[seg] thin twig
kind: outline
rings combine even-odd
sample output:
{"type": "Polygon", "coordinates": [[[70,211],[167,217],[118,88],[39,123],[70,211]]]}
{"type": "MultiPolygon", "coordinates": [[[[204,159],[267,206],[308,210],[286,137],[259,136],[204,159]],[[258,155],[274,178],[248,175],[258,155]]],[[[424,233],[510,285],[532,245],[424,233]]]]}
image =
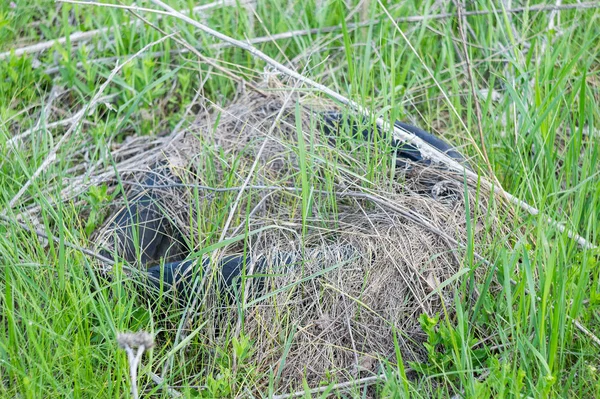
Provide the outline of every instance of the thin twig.
{"type": "Polygon", "coordinates": [[[266,195],[262,196],[260,200],[248,214],[240,224],[236,228],[231,235],[233,237],[237,236],[240,232],[246,225],[246,220],[252,219],[256,214],[260,210],[264,210],[265,208],[264,203],[277,191],[269,191],[266,195]]]}
{"type": "MultiPolygon", "coordinates": [[[[201,60],[227,75],[228,77],[237,82],[246,84],[254,90],[259,93],[264,93],[257,87],[251,83],[245,82],[243,78],[235,74],[229,70],[223,67],[216,62],[212,59],[203,55],[203,54],[182,38],[180,34],[176,32],[176,34],[173,38],[173,40],[180,44],[195,55],[201,60]]],[[[156,25],[144,18],[133,10],[129,10],[132,14],[148,25],[162,34],[167,36],[167,32],[162,29],[156,25]]]]}
{"type": "Polygon", "coordinates": [[[594,334],[590,331],[577,320],[567,315],[567,318],[570,319],[577,329],[585,335],[589,337],[599,348],[600,346],[600,338],[594,334]]]}
{"type": "Polygon", "coordinates": [[[388,380],[386,374],[381,374],[350,381],[306,390],[285,394],[272,396],[272,399],[285,399],[309,396],[312,397],[317,394],[327,391],[340,391],[362,386],[367,386],[375,384],[379,382],[388,380]]]}
{"type": "MultiPolygon", "coordinates": [[[[60,44],[64,44],[68,41],[73,43],[90,39],[96,36],[111,31],[112,27],[103,28],[85,32],[76,32],[67,37],[63,37],[20,48],[13,50],[15,56],[20,56],[26,54],[42,52],[43,51],[53,47],[56,43],[60,44]]],[[[8,58],[11,54],[11,50],[0,54],[0,60],[8,58]]]]}
{"type": "MultiPolygon", "coordinates": [[[[570,9],[578,10],[600,8],[600,3],[596,1],[594,2],[577,3],[571,4],[551,5],[541,4],[539,5],[525,6],[508,9],[501,11],[510,14],[529,12],[542,12],[551,11],[572,10],[570,9]]],[[[456,13],[443,13],[438,14],[400,18],[395,21],[400,22],[420,22],[426,20],[433,20],[450,18],[458,16],[456,13]]],[[[466,12],[462,15],[469,16],[481,16],[493,14],[497,14],[497,10],[475,10],[466,12]]]]}
{"type": "Polygon", "coordinates": [[[277,114],[265,136],[266,137],[258,152],[249,172],[247,177],[243,183],[242,188],[240,189],[232,207],[229,215],[221,235],[219,241],[224,241],[229,226],[242,195],[245,187],[248,186],[249,181],[261,157],[262,153],[281,117],[289,101],[297,88],[295,86],[288,94],[285,99],[277,114]]]}
{"type": "MultiPolygon", "coordinates": [[[[290,31],[248,39],[244,42],[254,45],[303,36],[335,32],[342,30],[343,26],[337,25],[321,28],[307,29],[290,31]]],[[[147,57],[157,58],[166,54],[175,55],[186,54],[192,51],[188,47],[181,49],[176,49],[168,51],[158,51],[146,54],[147,57]]],[[[352,30],[370,26],[379,23],[379,20],[371,20],[371,21],[356,23],[349,23],[345,26],[348,30],[352,30]]],[[[110,63],[126,57],[124,56],[112,56],[110,57],[104,57],[90,60],[88,61],[97,64],[110,63]]],[[[207,49],[221,49],[233,47],[232,43],[222,42],[207,45],[207,49]]],[[[61,68],[57,66],[46,68],[45,73],[51,75],[57,73],[61,68]]],[[[83,66],[85,62],[79,61],[76,65],[78,68],[83,66]]],[[[203,48],[195,48],[198,52],[203,48]]],[[[495,56],[493,53],[490,57],[495,56]]]]}
{"type": "MultiPolygon", "coordinates": [[[[285,105],[293,93],[293,89],[286,99],[286,101],[279,111],[266,136],[267,136],[260,149],[246,179],[241,187],[238,187],[238,193],[222,231],[219,242],[223,241],[225,238],[236,209],[242,196],[243,192],[248,185],[249,181],[252,176],[253,172],[257,165],[263,151],[275,127],[277,122],[283,113],[285,105]]],[[[195,296],[190,305],[184,311],[180,325],[176,334],[175,342],[175,346],[177,345],[183,333],[183,328],[189,323],[198,302],[200,300],[200,296],[195,296]]],[[[172,365],[174,357],[174,353],[172,358],[166,362],[163,371],[163,375],[164,377],[172,365]]],[[[201,286],[203,286],[209,274],[207,273],[202,277],[201,286]]],[[[252,275],[252,269],[248,272],[252,275]]],[[[195,291],[195,282],[193,288],[195,291]]]]}
{"type": "MultiPolygon", "coordinates": [[[[571,321],[576,328],[582,333],[588,337],[600,348],[600,338],[593,333],[584,326],[576,319],[572,317],[567,314],[566,318],[571,321]]],[[[535,293],[531,293],[529,289],[525,288],[524,293],[531,296],[533,295],[535,300],[540,302],[542,301],[541,297],[537,296],[535,293]]],[[[517,282],[511,278],[509,283],[513,286],[518,286],[517,282]]],[[[554,305],[551,305],[551,308],[554,309],[554,305]]]]}
{"type": "MultiPolygon", "coordinates": [[[[239,192],[229,214],[229,216],[222,231],[219,241],[220,243],[225,238],[229,225],[234,215],[244,190],[248,183],[259,160],[268,140],[267,138],[263,143],[258,153],[255,161],[249,173],[247,178],[244,182],[243,186],[239,187],[239,192]]],[[[174,346],[177,346],[183,334],[183,329],[189,322],[201,296],[194,296],[194,298],[189,306],[184,311],[180,325],[175,338],[174,346]]],[[[172,357],[168,359],[163,370],[163,376],[172,366],[175,353],[173,353],[172,357]]],[[[207,272],[203,277],[200,283],[203,286],[209,274],[207,272]]],[[[195,290],[195,285],[193,289],[195,290]]]]}
{"type": "MultiPolygon", "coordinates": [[[[351,198],[367,200],[400,214],[409,220],[424,227],[462,249],[467,248],[450,236],[427,221],[419,214],[411,210],[393,202],[389,198],[378,196],[376,192],[367,193],[363,192],[346,190],[334,191],[320,190],[316,189],[311,192],[321,195],[335,195],[341,198],[351,198]]],[[[164,189],[181,187],[190,188],[215,192],[227,192],[247,190],[252,189],[270,191],[281,191],[295,193],[301,193],[303,189],[296,187],[275,186],[263,185],[250,185],[222,188],[218,188],[193,184],[173,183],[162,185],[149,185],[133,181],[120,180],[121,183],[132,185],[147,189],[164,189]]],[[[478,259],[485,260],[481,255],[475,254],[478,259]]]]}
{"type": "MultiPolygon", "coordinates": [[[[382,0],[377,0],[387,17],[408,47],[425,70],[435,85],[440,91],[450,109],[462,126],[469,138],[474,141],[466,124],[454,105],[441,85],[437,80],[431,68],[428,66],[412,44],[404,32],[393,18],[387,9],[381,1],[382,0]]],[[[442,158],[436,162],[447,163],[447,159],[452,159],[447,155],[445,160],[442,158]]],[[[457,170],[461,171],[465,168],[460,164],[457,170]]],[[[422,154],[421,147],[417,145],[417,147],[422,154]]],[[[480,152],[479,148],[475,145],[475,149],[480,152]]]]}
{"type": "Polygon", "coordinates": [[[164,385],[164,379],[154,373],[150,371],[147,372],[148,375],[156,385],[160,386],[164,386],[167,391],[168,394],[172,397],[178,398],[183,396],[183,394],[174,388],[164,385]]]}
{"type": "MultiPolygon", "coordinates": [[[[297,89],[297,84],[288,93],[280,109],[274,119],[266,135],[266,137],[256,157],[256,159],[252,166],[247,178],[244,182],[243,187],[246,187],[259,160],[264,149],[280,119],[290,100],[297,89]]],[[[239,337],[242,324],[242,315],[240,314],[238,318],[234,334],[236,338],[239,337]]],[[[227,222],[230,222],[233,216],[233,212],[236,206],[241,199],[241,196],[243,192],[243,188],[242,188],[239,192],[227,222]]],[[[250,285],[246,283],[242,299],[245,302],[248,297],[250,285]]],[[[253,275],[255,263],[251,262],[249,270],[247,270],[247,275],[253,275]]],[[[225,230],[221,233],[220,242],[225,238],[225,234],[229,227],[228,223],[225,230]]],[[[237,361],[237,357],[234,357],[234,361],[237,361]]],[[[298,132],[298,134],[303,134],[302,132],[298,132]]],[[[244,302],[241,306],[245,306],[244,302]]]]}
{"type": "MultiPolygon", "coordinates": [[[[91,5],[99,7],[106,7],[110,8],[123,9],[131,11],[142,11],[151,12],[154,10],[144,7],[140,7],[136,5],[129,5],[106,3],[94,1],[82,0],[60,0],[60,2],[65,3],[79,5],[91,5]]],[[[167,12],[160,12],[160,10],[157,14],[164,16],[170,14],[167,12]]]]}
{"type": "MultiPolygon", "coordinates": [[[[316,34],[333,32],[341,30],[342,26],[333,26],[329,27],[303,30],[297,30],[285,32],[268,36],[264,36],[248,39],[246,43],[255,44],[260,44],[302,36],[316,34]]],[[[148,57],[157,58],[166,54],[175,55],[186,54],[193,51],[189,48],[185,48],[166,51],[158,51],[146,54],[148,57]]],[[[123,58],[123,56],[114,56],[110,57],[105,57],[89,60],[95,64],[109,63],[123,58]]],[[[221,49],[233,47],[230,43],[214,43],[207,46],[208,49],[221,49]]],[[[348,29],[366,27],[374,22],[365,22],[363,23],[348,24],[348,29]]],[[[51,75],[57,73],[61,68],[57,66],[46,68],[45,73],[51,75]]],[[[76,67],[81,67],[85,64],[81,61],[76,64],[76,67]]],[[[192,47],[199,52],[202,48],[197,48],[192,47]]]]}

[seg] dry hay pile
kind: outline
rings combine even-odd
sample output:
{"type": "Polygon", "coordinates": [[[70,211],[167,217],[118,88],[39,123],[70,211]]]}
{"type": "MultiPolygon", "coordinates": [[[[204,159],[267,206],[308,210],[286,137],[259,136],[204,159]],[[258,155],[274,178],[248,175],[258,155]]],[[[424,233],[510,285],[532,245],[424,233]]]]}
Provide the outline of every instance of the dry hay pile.
{"type": "MultiPolygon", "coordinates": [[[[252,92],[245,94],[223,109],[216,107],[200,113],[192,126],[163,140],[161,150],[144,164],[121,174],[124,181],[142,181],[155,163],[162,160],[170,175],[164,178],[158,197],[168,219],[195,250],[210,244],[203,232],[212,223],[225,222],[209,220],[220,197],[228,196],[227,207],[231,208],[239,191],[216,191],[193,186],[238,186],[242,186],[249,176],[248,186],[237,207],[225,238],[249,231],[258,232],[212,253],[213,257],[245,251],[255,259],[279,253],[294,254],[294,267],[271,266],[266,272],[265,288],[257,294],[244,296],[241,307],[235,305],[225,309],[210,291],[199,305],[193,328],[208,320],[200,333],[205,344],[217,348],[223,347],[224,334],[244,333],[254,344],[249,362],[268,375],[269,370],[279,377],[278,392],[301,387],[303,377],[311,387],[326,379],[341,381],[380,372],[381,360],[395,360],[393,336],[396,331],[405,360],[420,359],[424,336],[418,322],[419,315],[441,313],[443,302],[451,309],[454,283],[443,285],[463,267],[464,251],[454,243],[466,243],[467,219],[462,183],[462,177],[435,168],[412,165],[408,171],[396,171],[394,181],[385,177],[376,184],[365,183],[365,148],[374,145],[364,141],[359,145],[349,139],[347,144],[324,137],[313,111],[331,110],[330,105],[320,104],[307,96],[280,89],[263,94],[252,92]],[[313,205],[303,228],[302,205],[300,162],[297,125],[302,127],[305,145],[310,147],[311,200],[313,205]],[[296,121],[296,112],[301,112],[302,120],[296,121]]],[[[505,230],[497,222],[485,195],[469,187],[468,192],[476,251],[491,242],[493,235],[505,230]]],[[[110,248],[112,233],[108,223],[98,234],[98,242],[110,248]]],[[[381,174],[389,174],[390,155],[381,155],[381,174]]],[[[141,193],[146,188],[130,184],[131,193],[141,193]]],[[[249,287],[257,281],[249,278],[249,287]]],[[[246,274],[252,274],[252,263],[246,274]]]]}

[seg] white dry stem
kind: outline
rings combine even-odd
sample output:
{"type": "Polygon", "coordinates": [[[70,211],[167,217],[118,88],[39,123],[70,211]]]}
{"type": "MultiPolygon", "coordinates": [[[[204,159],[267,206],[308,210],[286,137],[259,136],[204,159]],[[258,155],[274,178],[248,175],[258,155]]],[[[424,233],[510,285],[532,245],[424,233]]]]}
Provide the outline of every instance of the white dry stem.
{"type": "Polygon", "coordinates": [[[124,348],[128,356],[128,360],[130,368],[131,388],[131,394],[133,399],[138,399],[139,395],[138,396],[137,379],[137,371],[139,363],[140,363],[141,357],[145,349],[144,346],[139,347],[135,355],[133,349],[127,346],[124,348]]]}
{"type": "MultiPolygon", "coordinates": [[[[548,26],[548,30],[554,30],[556,26],[560,25],[560,15],[557,10],[553,10],[550,14],[549,20],[550,19],[548,26]]],[[[556,6],[558,7],[562,4],[562,0],[556,0],[556,6]]]]}
{"type": "MultiPolygon", "coordinates": [[[[287,95],[283,103],[283,104],[270,127],[266,138],[261,147],[252,166],[247,178],[244,182],[242,188],[238,193],[234,207],[237,206],[241,198],[242,193],[248,185],[254,170],[269,139],[285,110],[288,103],[297,89],[297,86],[295,86],[287,95]]],[[[229,218],[220,238],[220,242],[224,239],[233,215],[235,208],[232,208],[229,218]]],[[[242,318],[240,313],[235,330],[235,336],[238,337],[240,333],[242,324],[242,318]]],[[[246,283],[242,300],[245,302],[249,294],[249,285],[246,283]]],[[[247,269],[247,275],[253,275],[255,263],[251,262],[249,271],[247,269]]],[[[302,134],[302,132],[298,132],[298,134],[302,134]]],[[[243,306],[245,306],[244,302],[243,306]]]]}
{"type": "MultiPolygon", "coordinates": [[[[149,0],[154,4],[171,13],[171,15],[188,23],[214,37],[247,51],[254,56],[262,60],[280,72],[311,86],[344,105],[349,106],[361,115],[372,117],[371,112],[366,108],[323,85],[316,82],[283,65],[249,44],[232,38],[208,27],[181,13],[159,0],[149,0]]],[[[410,132],[396,126],[392,126],[382,118],[376,118],[377,125],[385,130],[393,129],[394,138],[400,141],[407,142],[415,146],[424,158],[445,165],[455,171],[459,172],[476,181],[480,180],[490,188],[502,195],[512,203],[517,205],[524,210],[535,216],[541,213],[538,209],[507,192],[501,187],[480,176],[455,160],[410,132]]],[[[595,245],[550,217],[544,219],[559,231],[565,233],[582,247],[586,249],[598,248],[595,245]]],[[[398,30],[398,25],[392,20],[398,30]]]]}
{"type": "Polygon", "coordinates": [[[477,87],[468,50],[467,43],[466,27],[468,26],[467,17],[463,15],[466,7],[463,0],[459,2],[455,0],[456,5],[458,12],[458,27],[461,37],[465,61],[465,66],[466,72],[470,85],[472,96],[472,100],[475,107],[475,112],[481,145],[481,152],[484,158],[490,173],[494,179],[494,183],[499,184],[498,180],[494,176],[492,167],[487,153],[483,129],[482,114],[478,96],[477,95],[477,87]]]}
{"type": "MultiPolygon", "coordinates": [[[[236,209],[241,199],[243,192],[248,186],[251,178],[267,143],[276,126],[277,122],[280,118],[285,110],[285,106],[282,106],[278,113],[267,134],[265,140],[260,148],[255,160],[242,186],[237,188],[239,191],[233,204],[228,217],[222,231],[219,242],[222,242],[225,238],[236,209]]],[[[196,296],[191,303],[191,305],[185,309],[182,319],[175,338],[175,345],[176,347],[183,333],[183,328],[189,323],[200,297],[196,296]]],[[[174,359],[174,354],[165,364],[165,368],[162,372],[164,377],[168,371],[172,366],[174,359]]],[[[205,274],[200,283],[201,287],[205,284],[208,274],[205,274]]],[[[239,334],[241,323],[241,318],[236,327],[236,336],[239,334]]],[[[292,90],[286,98],[284,105],[288,102],[295,90],[292,90]]],[[[252,263],[251,268],[247,273],[251,275],[253,272],[254,263],[252,263]]],[[[248,296],[248,286],[246,286],[244,298],[248,296]]]]}
{"type": "Polygon", "coordinates": [[[333,385],[329,385],[311,389],[278,395],[271,396],[274,399],[287,399],[301,397],[316,397],[320,393],[327,391],[332,392],[346,390],[356,387],[362,387],[375,384],[381,381],[386,381],[387,377],[384,373],[379,375],[371,376],[333,385]]]}
{"type": "Polygon", "coordinates": [[[119,333],[117,336],[117,341],[120,347],[126,351],[128,358],[128,362],[130,370],[131,386],[131,394],[133,399],[138,399],[139,397],[137,385],[137,377],[138,367],[141,361],[142,356],[145,350],[151,348],[154,344],[154,339],[149,333],[142,331],[135,333],[119,333]],[[137,351],[133,350],[137,347],[137,351]]]}
{"type": "MultiPolygon", "coordinates": [[[[158,385],[163,385],[164,383],[164,379],[152,372],[148,371],[147,373],[154,383],[158,385]]],[[[171,387],[166,386],[167,393],[172,397],[178,398],[183,396],[182,393],[175,389],[171,387]]]]}
{"type": "Polygon", "coordinates": [[[572,322],[578,330],[588,337],[599,347],[600,347],[600,338],[594,334],[577,320],[572,318],[571,317],[567,315],[567,318],[572,321],[572,322]]]}

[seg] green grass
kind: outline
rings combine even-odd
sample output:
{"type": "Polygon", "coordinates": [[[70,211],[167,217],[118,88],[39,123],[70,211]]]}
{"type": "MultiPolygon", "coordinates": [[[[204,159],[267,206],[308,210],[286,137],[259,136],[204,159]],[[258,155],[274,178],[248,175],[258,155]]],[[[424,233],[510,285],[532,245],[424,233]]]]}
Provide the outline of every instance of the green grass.
{"type": "MultiPolygon", "coordinates": [[[[55,120],[67,117],[89,102],[116,64],[165,35],[145,24],[129,24],[137,19],[125,10],[38,0],[0,3],[0,52],[84,31],[108,27],[114,28],[86,42],[57,44],[43,53],[0,59],[0,209],[12,218],[29,206],[40,206],[38,228],[61,239],[48,243],[13,224],[0,222],[0,326],[0,397],[121,397],[129,395],[127,356],[115,346],[116,331],[143,329],[156,332],[158,316],[117,271],[112,283],[97,278],[91,258],[65,246],[66,241],[88,247],[89,234],[102,221],[102,208],[114,198],[100,188],[66,201],[60,194],[70,169],[81,163],[84,151],[87,161],[111,165],[110,144],[134,136],[147,136],[174,129],[202,83],[203,95],[220,105],[235,97],[238,85],[216,68],[200,61],[196,55],[171,53],[182,46],[169,39],[148,49],[161,55],[143,55],[124,67],[103,93],[112,99],[100,104],[59,150],[56,161],[39,176],[12,210],[6,206],[46,158],[66,128],[46,129],[44,112],[53,86],[62,93],[51,109],[55,120]],[[8,141],[42,120],[41,128],[13,147],[8,141]],[[79,220],[83,210],[94,215],[94,219],[79,220]]],[[[385,6],[393,18],[456,12],[454,4],[429,0],[403,3],[367,1],[345,21],[358,2],[257,0],[255,11],[260,18],[250,18],[248,8],[238,5],[214,8],[202,18],[208,26],[240,40],[291,31],[339,25],[340,29],[326,34],[302,35],[256,46],[281,62],[297,58],[297,70],[390,119],[404,119],[443,136],[469,154],[482,171],[487,170],[478,149],[485,145],[494,173],[504,189],[531,204],[598,245],[600,241],[600,180],[599,176],[600,128],[600,14],[596,9],[562,10],[549,30],[550,11],[507,14],[493,1],[469,2],[467,10],[489,10],[489,14],[468,17],[468,54],[481,95],[475,100],[471,93],[456,18],[447,18],[399,24],[416,55],[383,10],[385,6]],[[474,101],[480,101],[485,144],[480,142],[474,101]],[[376,22],[356,30],[352,25],[367,19],[376,22]]],[[[597,250],[584,250],[546,223],[543,216],[529,216],[518,210],[514,215],[501,215],[519,237],[508,251],[502,236],[482,254],[494,263],[475,284],[480,295],[474,307],[462,301],[473,289],[472,272],[462,275],[455,293],[455,315],[424,315],[421,320],[428,337],[428,362],[406,365],[400,355],[384,370],[390,377],[373,388],[388,397],[447,397],[458,393],[466,397],[600,397],[600,348],[572,325],[576,318],[594,334],[600,335],[600,280],[597,250]],[[407,380],[407,368],[418,370],[407,380]]],[[[238,397],[258,378],[256,365],[244,362],[253,345],[244,339],[229,342],[211,361],[213,371],[207,378],[195,360],[209,358],[200,338],[191,334],[187,351],[178,352],[167,382],[189,397],[238,397]]],[[[168,33],[176,32],[204,55],[247,80],[260,80],[265,64],[238,48],[217,49],[212,38],[179,21],[147,13],[143,15],[168,33]]],[[[298,187],[302,188],[302,217],[319,204],[311,201],[313,147],[311,138],[300,135],[298,187]]],[[[214,219],[200,221],[206,240],[204,248],[214,249],[235,192],[210,205],[214,219]]],[[[363,177],[373,185],[383,185],[393,172],[380,166],[381,154],[367,154],[363,177]]],[[[143,363],[161,365],[172,349],[174,333],[164,330],[165,344],[155,348],[143,363]]],[[[235,159],[204,159],[207,182],[222,183],[214,173],[216,163],[228,162],[234,171],[235,159]]],[[[140,373],[141,382],[156,396],[168,396],[140,373]]],[[[196,3],[172,0],[167,3],[179,10],[189,10],[196,3]]],[[[463,263],[471,269],[481,267],[467,250],[463,263]]],[[[235,173],[225,177],[225,185],[240,185],[235,173]]],[[[367,396],[367,391],[354,387],[351,396],[367,396]]]]}

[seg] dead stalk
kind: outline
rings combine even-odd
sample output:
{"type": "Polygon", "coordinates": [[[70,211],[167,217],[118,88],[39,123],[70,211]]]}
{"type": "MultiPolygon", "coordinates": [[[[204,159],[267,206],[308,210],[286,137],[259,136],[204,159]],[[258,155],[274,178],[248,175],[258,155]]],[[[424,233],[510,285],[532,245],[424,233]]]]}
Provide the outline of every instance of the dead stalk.
{"type": "Polygon", "coordinates": [[[388,377],[384,374],[377,375],[363,378],[347,382],[310,389],[286,394],[272,396],[273,399],[285,399],[310,396],[313,397],[317,394],[327,391],[334,391],[347,390],[356,387],[367,386],[375,384],[381,381],[386,381],[388,377]]]}
{"type": "Polygon", "coordinates": [[[133,399],[138,399],[139,397],[137,383],[137,374],[139,366],[143,354],[146,349],[151,349],[154,345],[154,340],[151,334],[142,331],[135,333],[119,333],[117,336],[117,342],[121,348],[125,350],[127,354],[130,371],[131,387],[131,394],[133,399]],[[137,352],[133,350],[137,348],[137,352]]]}

